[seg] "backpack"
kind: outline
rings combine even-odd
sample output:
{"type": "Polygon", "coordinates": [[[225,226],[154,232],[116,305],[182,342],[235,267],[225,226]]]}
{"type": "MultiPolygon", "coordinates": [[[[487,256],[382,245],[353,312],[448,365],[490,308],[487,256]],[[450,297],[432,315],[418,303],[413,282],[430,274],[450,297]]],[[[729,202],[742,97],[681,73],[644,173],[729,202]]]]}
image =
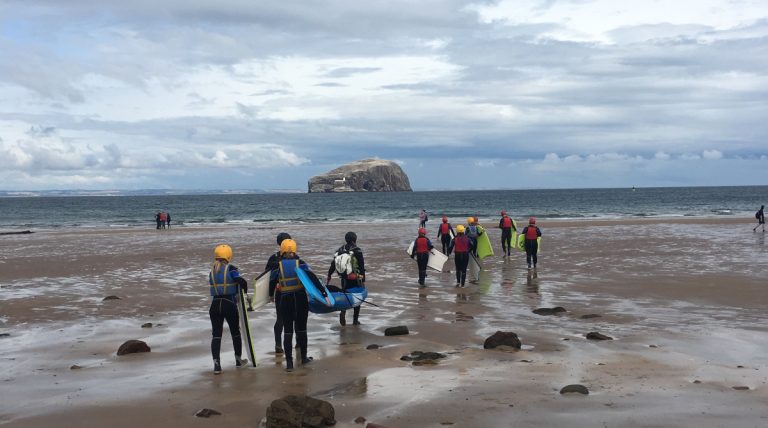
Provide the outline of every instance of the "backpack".
{"type": "Polygon", "coordinates": [[[755,218],[759,220],[760,218],[760,211],[757,211],[755,214],[755,218]]]}
{"type": "Polygon", "coordinates": [[[335,253],[334,258],[334,262],[336,270],[339,274],[346,274],[357,273],[358,269],[358,264],[357,260],[354,256],[353,248],[346,250],[342,247],[335,253]]]}

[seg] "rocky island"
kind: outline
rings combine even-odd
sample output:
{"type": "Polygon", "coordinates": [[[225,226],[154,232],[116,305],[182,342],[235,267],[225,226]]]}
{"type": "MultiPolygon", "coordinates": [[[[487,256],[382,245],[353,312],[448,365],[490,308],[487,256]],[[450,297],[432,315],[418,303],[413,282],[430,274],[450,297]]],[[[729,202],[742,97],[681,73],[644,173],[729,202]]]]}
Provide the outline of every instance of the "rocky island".
{"type": "Polygon", "coordinates": [[[377,159],[364,159],[347,164],[320,175],[311,177],[308,183],[308,193],[357,192],[385,192],[412,191],[408,177],[399,165],[392,161],[377,159]]]}

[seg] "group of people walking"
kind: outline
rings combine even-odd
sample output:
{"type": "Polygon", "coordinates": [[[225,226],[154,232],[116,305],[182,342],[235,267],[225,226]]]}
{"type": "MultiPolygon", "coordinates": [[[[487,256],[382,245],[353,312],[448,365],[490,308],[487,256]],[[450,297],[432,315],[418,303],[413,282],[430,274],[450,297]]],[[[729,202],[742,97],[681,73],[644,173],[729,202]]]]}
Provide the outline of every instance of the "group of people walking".
{"type": "MultiPolygon", "coordinates": [[[[297,244],[288,233],[280,232],[275,239],[280,249],[268,258],[264,271],[269,273],[269,291],[270,301],[275,303],[276,319],[273,328],[276,354],[284,354],[286,371],[294,371],[293,348],[293,338],[295,334],[301,365],[307,365],[314,359],[308,355],[307,327],[309,307],[306,289],[298,277],[297,270],[310,271],[310,267],[299,257],[297,244]]],[[[247,292],[247,282],[241,277],[237,268],[230,264],[232,257],[232,249],[227,245],[218,245],[214,251],[214,263],[208,275],[210,293],[213,298],[209,312],[212,328],[211,352],[214,362],[214,374],[221,374],[220,353],[220,346],[224,320],[228,324],[233,341],[236,367],[244,367],[247,362],[242,356],[242,346],[236,300],[240,290],[247,292]]],[[[335,252],[327,273],[327,284],[330,284],[333,274],[337,274],[341,282],[340,292],[355,287],[365,286],[365,263],[362,250],[357,246],[357,235],[353,232],[347,232],[344,237],[345,243],[335,252]]],[[[353,307],[353,325],[359,325],[360,306],[353,307]]],[[[346,325],[346,311],[341,310],[339,320],[342,326],[346,325]]],[[[327,297],[326,291],[321,289],[322,294],[327,297]]]]}
{"type": "MultiPolygon", "coordinates": [[[[456,226],[455,231],[446,216],[442,216],[442,223],[438,226],[437,237],[441,242],[442,253],[449,256],[454,252],[454,257],[457,287],[465,287],[466,279],[466,274],[471,257],[478,258],[478,238],[487,231],[480,225],[477,217],[468,217],[466,226],[462,224],[456,226]]],[[[414,242],[411,257],[416,260],[418,268],[418,282],[421,287],[425,286],[425,281],[430,254],[434,246],[427,236],[427,232],[420,214],[420,226],[418,230],[418,235],[414,242]]],[[[527,225],[519,233],[524,236],[523,245],[526,255],[526,261],[529,269],[536,269],[538,261],[538,239],[542,236],[541,229],[537,226],[535,217],[530,217],[527,225]]],[[[517,232],[517,223],[502,210],[498,227],[502,230],[501,241],[502,254],[506,257],[510,257],[512,249],[517,248],[517,242],[513,242],[513,234],[517,232]]],[[[423,209],[421,213],[427,213],[423,209]]]]}

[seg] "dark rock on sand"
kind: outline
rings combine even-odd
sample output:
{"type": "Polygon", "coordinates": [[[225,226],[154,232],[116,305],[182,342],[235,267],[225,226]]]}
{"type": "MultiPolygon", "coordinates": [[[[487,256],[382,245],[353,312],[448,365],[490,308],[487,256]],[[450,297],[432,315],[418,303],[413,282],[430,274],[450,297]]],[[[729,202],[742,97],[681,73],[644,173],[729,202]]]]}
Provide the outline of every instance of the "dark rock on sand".
{"type": "Polygon", "coordinates": [[[205,418],[209,418],[211,416],[220,415],[222,414],[218,411],[213,409],[206,408],[204,408],[200,410],[194,415],[197,417],[205,418]]]}
{"type": "Polygon", "coordinates": [[[746,390],[750,390],[751,389],[747,386],[733,386],[732,389],[742,391],[746,390]]]}
{"type": "Polygon", "coordinates": [[[562,307],[558,306],[557,307],[549,308],[540,308],[533,310],[534,314],[547,316],[550,315],[555,315],[559,313],[566,312],[566,309],[562,307]]]}
{"type": "Polygon", "coordinates": [[[354,422],[358,424],[362,424],[366,422],[366,418],[365,418],[361,416],[355,419],[354,422]]]}
{"type": "Polygon", "coordinates": [[[117,354],[119,356],[135,353],[151,352],[151,348],[144,342],[140,340],[128,340],[119,347],[117,354]]]}
{"type": "Polygon", "coordinates": [[[9,337],[11,336],[10,333],[0,333],[0,337],[9,337]]]}
{"type": "Polygon", "coordinates": [[[141,325],[141,328],[152,328],[153,326],[153,324],[151,323],[145,323],[141,325]]]}
{"type": "Polygon", "coordinates": [[[377,159],[364,159],[347,164],[323,174],[309,178],[308,193],[357,192],[386,192],[411,191],[409,179],[400,166],[395,162],[377,159]]]}
{"type": "Polygon", "coordinates": [[[120,300],[119,296],[111,295],[103,298],[103,301],[118,300],[120,300]]]}
{"type": "Polygon", "coordinates": [[[484,349],[491,349],[496,348],[500,346],[507,346],[512,347],[516,349],[521,349],[522,344],[517,334],[513,332],[506,332],[498,331],[486,339],[484,343],[484,349]]]}
{"type": "Polygon", "coordinates": [[[588,396],[589,392],[588,388],[582,385],[578,384],[571,384],[573,385],[568,385],[564,387],[560,390],[560,394],[575,393],[583,394],[588,396]]]}
{"type": "Polygon", "coordinates": [[[385,330],[385,336],[406,335],[410,334],[407,326],[396,326],[394,327],[390,327],[386,329],[385,330]]]}
{"type": "Polygon", "coordinates": [[[601,315],[597,314],[586,314],[579,317],[582,319],[590,319],[603,317],[601,315]]]}
{"type": "Polygon", "coordinates": [[[587,334],[586,333],[586,338],[590,340],[613,340],[613,338],[609,336],[601,334],[602,333],[596,332],[591,332],[587,334]]]}
{"type": "Polygon", "coordinates": [[[75,370],[82,369],[82,367],[78,365],[75,364],[70,367],[70,370],[75,370]]]}
{"type": "Polygon", "coordinates": [[[386,426],[378,424],[372,423],[368,423],[365,428],[387,428],[386,426]]]}
{"type": "Polygon", "coordinates": [[[414,351],[409,355],[405,355],[400,358],[401,361],[410,361],[414,362],[414,365],[435,364],[438,359],[446,358],[447,356],[444,354],[433,352],[414,351]],[[423,364],[416,364],[421,363],[423,364]]]}
{"type": "Polygon", "coordinates": [[[372,350],[379,349],[381,346],[377,344],[371,344],[366,347],[367,350],[372,350]]]}
{"type": "Polygon", "coordinates": [[[0,235],[15,235],[28,234],[35,233],[29,230],[25,230],[23,231],[5,232],[0,232],[0,235]]]}
{"type": "Polygon", "coordinates": [[[280,399],[274,400],[267,409],[266,414],[266,428],[291,428],[295,427],[312,428],[318,428],[336,425],[334,408],[330,403],[307,396],[299,395],[289,395],[280,399]]]}

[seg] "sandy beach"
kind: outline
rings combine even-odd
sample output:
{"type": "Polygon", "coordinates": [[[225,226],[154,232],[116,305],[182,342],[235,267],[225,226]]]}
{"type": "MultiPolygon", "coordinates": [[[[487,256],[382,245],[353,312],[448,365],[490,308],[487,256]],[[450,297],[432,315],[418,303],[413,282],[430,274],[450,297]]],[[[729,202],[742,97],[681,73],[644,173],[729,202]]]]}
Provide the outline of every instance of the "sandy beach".
{"type": "MultiPolygon", "coordinates": [[[[271,401],[288,394],[306,394],[332,403],[339,427],[359,427],[356,417],[388,427],[598,427],[768,427],[768,329],[764,310],[768,301],[768,251],[763,233],[753,233],[750,222],[730,218],[682,219],[540,222],[544,237],[537,271],[526,270],[524,253],[486,259],[479,282],[457,290],[453,273],[429,272],[426,288],[418,289],[416,265],[403,251],[415,236],[414,224],[323,224],[282,227],[235,227],[41,231],[33,234],[0,236],[0,424],[17,427],[186,427],[207,426],[258,427],[271,401]],[[209,298],[206,278],[215,244],[228,243],[235,249],[233,262],[249,280],[261,272],[280,231],[289,231],[298,242],[300,255],[317,272],[325,273],[346,231],[356,231],[367,262],[370,300],[380,307],[363,305],[360,326],[339,326],[337,314],[309,315],[309,353],[316,361],[287,374],[281,357],[273,354],[274,308],[271,304],[250,314],[259,367],[235,370],[230,336],[225,332],[222,349],[223,375],[213,376],[210,352],[209,298]],[[483,340],[498,330],[518,333],[523,350],[483,350],[483,340]],[[432,366],[415,366],[399,358],[417,350],[442,352],[449,356],[432,366]],[[152,352],[117,357],[117,348],[128,339],[144,340],[152,352]],[[559,394],[561,387],[579,383],[589,388],[589,395],[559,394]],[[385,327],[408,325],[411,335],[385,338],[385,327]],[[534,309],[562,306],[567,312],[552,316],[536,315],[534,309]],[[193,415],[205,406],[223,413],[206,420],[193,415]],[[584,337],[595,330],[615,340],[593,341],[584,337]],[[102,300],[112,294],[120,300],[102,300]]],[[[483,219],[496,251],[500,254],[498,219],[483,219]]],[[[434,238],[437,223],[429,221],[430,238],[434,238]]],[[[452,257],[444,270],[454,270],[452,257]]]]}

